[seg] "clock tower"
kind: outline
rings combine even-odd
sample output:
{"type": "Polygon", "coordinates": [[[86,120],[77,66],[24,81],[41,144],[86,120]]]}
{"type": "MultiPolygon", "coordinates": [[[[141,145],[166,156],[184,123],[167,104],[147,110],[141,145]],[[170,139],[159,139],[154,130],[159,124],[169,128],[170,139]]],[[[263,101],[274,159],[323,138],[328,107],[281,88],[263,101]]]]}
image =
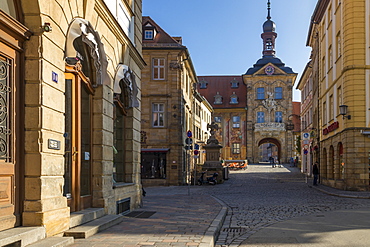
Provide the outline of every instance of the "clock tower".
{"type": "Polygon", "coordinates": [[[246,86],[247,101],[246,114],[246,157],[250,163],[266,162],[272,159],[270,158],[278,159],[280,163],[287,163],[294,154],[294,139],[293,130],[289,128],[292,117],[292,89],[296,79],[297,75],[291,68],[286,66],[276,55],[275,44],[277,36],[275,23],[271,19],[271,5],[270,0],[268,0],[267,5],[268,14],[267,19],[263,24],[263,32],[261,36],[263,43],[262,57],[243,75],[243,81],[246,86]]]}
{"type": "Polygon", "coordinates": [[[261,37],[263,40],[263,56],[274,56],[275,54],[275,39],[277,38],[277,34],[275,31],[276,26],[274,22],[271,20],[270,11],[270,1],[268,1],[268,14],[267,19],[263,25],[263,34],[262,32],[261,37]]]}

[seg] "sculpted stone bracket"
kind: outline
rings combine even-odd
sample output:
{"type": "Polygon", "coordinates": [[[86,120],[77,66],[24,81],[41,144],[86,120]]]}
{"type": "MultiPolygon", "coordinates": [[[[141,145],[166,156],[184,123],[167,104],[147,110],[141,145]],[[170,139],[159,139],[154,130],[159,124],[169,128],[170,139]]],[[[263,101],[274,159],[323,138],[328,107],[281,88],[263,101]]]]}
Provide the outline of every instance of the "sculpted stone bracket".
{"type": "Polygon", "coordinates": [[[104,46],[97,31],[95,31],[90,22],[81,18],[76,18],[71,23],[68,30],[64,57],[67,63],[74,60],[72,58],[77,61],[80,60],[79,55],[74,45],[74,41],[80,37],[82,38],[82,42],[86,44],[90,49],[90,55],[94,61],[94,65],[96,72],[96,84],[93,86],[104,85],[109,85],[111,81],[107,73],[107,69],[108,63],[104,49],[104,46]]]}
{"type": "Polygon", "coordinates": [[[128,107],[137,107],[139,106],[139,102],[137,98],[138,90],[137,84],[136,83],[135,76],[133,72],[127,65],[119,64],[117,68],[114,80],[114,94],[122,96],[126,94],[122,91],[126,91],[127,94],[129,99],[128,102],[128,107]]]}

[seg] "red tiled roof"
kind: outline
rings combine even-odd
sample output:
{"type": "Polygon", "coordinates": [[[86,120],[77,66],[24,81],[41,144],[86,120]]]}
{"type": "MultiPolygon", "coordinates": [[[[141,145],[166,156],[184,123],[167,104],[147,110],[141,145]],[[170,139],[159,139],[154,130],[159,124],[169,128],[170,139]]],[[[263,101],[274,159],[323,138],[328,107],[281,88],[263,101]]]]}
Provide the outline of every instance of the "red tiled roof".
{"type": "Polygon", "coordinates": [[[171,36],[167,33],[153,20],[148,16],[143,16],[142,18],[142,22],[143,30],[148,23],[155,28],[157,33],[154,38],[153,40],[149,40],[143,39],[143,47],[147,46],[152,47],[154,44],[154,46],[158,46],[158,44],[162,44],[166,46],[168,46],[183,47],[181,43],[181,37],[173,37],[171,36]]]}
{"type": "Polygon", "coordinates": [[[246,86],[243,82],[242,75],[231,75],[229,76],[198,76],[198,90],[201,95],[204,96],[214,109],[233,108],[246,108],[246,96],[247,92],[246,90],[246,86]],[[214,104],[215,100],[214,96],[218,93],[222,96],[223,100],[222,99],[223,104],[219,105],[220,104],[214,104]],[[230,97],[234,92],[238,97],[238,104],[230,104],[230,97]],[[232,88],[231,82],[235,79],[238,83],[238,88],[232,88]],[[200,84],[204,81],[208,82],[206,89],[200,88],[200,84]]]}

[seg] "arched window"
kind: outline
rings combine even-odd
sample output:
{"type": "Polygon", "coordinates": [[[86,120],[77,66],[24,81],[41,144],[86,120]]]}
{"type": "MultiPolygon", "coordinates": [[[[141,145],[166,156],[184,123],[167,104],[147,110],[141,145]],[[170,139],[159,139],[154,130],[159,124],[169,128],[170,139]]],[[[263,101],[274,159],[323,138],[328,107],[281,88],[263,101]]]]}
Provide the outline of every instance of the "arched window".
{"type": "Polygon", "coordinates": [[[328,179],[334,179],[334,147],[332,146],[330,146],[329,154],[328,171],[328,179]]]}
{"type": "Polygon", "coordinates": [[[120,182],[125,182],[125,130],[124,132],[125,126],[125,119],[127,115],[125,104],[125,98],[128,97],[124,94],[119,96],[115,95],[114,99],[113,118],[114,122],[113,123],[113,183],[120,182]]]}
{"type": "Polygon", "coordinates": [[[339,179],[344,179],[345,167],[345,165],[343,155],[343,144],[340,142],[338,145],[338,153],[339,157],[338,161],[339,171],[339,179]]]}
{"type": "Polygon", "coordinates": [[[321,179],[326,178],[327,178],[327,174],[328,170],[327,165],[327,151],[325,147],[323,150],[322,161],[320,165],[321,170],[320,171],[320,175],[321,179]]]}

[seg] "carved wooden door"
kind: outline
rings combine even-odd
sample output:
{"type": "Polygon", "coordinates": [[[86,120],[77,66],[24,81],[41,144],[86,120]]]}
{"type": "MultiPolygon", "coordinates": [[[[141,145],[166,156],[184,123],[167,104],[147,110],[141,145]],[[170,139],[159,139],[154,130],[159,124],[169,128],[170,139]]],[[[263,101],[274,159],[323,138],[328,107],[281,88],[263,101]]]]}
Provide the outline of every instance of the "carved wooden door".
{"type": "Polygon", "coordinates": [[[19,185],[19,163],[18,153],[20,147],[16,148],[20,138],[18,129],[19,119],[19,101],[18,92],[19,90],[16,86],[19,79],[19,54],[13,49],[0,42],[0,223],[1,221],[0,230],[11,228],[20,224],[19,185]]]}
{"type": "Polygon", "coordinates": [[[92,116],[92,107],[91,103],[93,90],[87,78],[81,73],[70,68],[66,70],[73,71],[73,73],[66,73],[66,89],[65,94],[66,98],[65,127],[65,177],[64,194],[68,199],[68,203],[72,212],[81,210],[92,206],[91,171],[91,166],[92,116]]]}

